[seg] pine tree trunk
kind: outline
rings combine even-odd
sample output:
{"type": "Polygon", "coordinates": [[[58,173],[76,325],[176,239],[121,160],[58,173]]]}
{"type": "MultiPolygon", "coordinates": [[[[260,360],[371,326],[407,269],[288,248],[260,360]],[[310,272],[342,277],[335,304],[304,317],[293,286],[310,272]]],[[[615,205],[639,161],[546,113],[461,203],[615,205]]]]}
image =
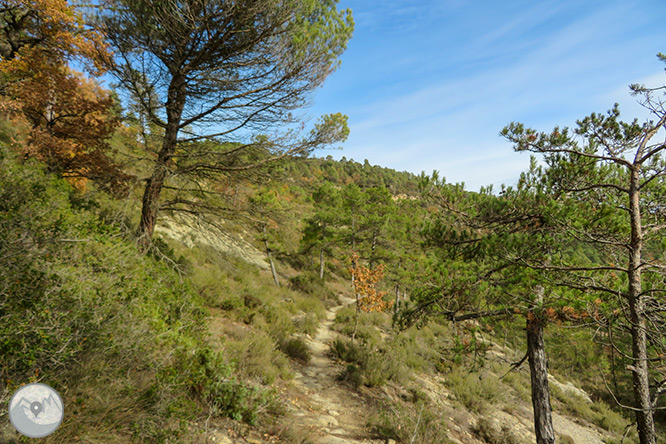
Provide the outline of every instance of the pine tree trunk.
{"type": "Polygon", "coordinates": [[[374,267],[375,259],[375,254],[377,237],[376,233],[373,233],[372,238],[371,247],[371,251],[369,263],[369,267],[372,269],[374,267]]]}
{"type": "MultiPolygon", "coordinates": [[[[556,440],[552,420],[552,411],[549,394],[548,375],[548,366],[543,337],[543,326],[542,321],[539,316],[531,312],[528,316],[526,328],[527,338],[528,359],[530,368],[532,401],[534,414],[534,425],[537,444],[555,444],[556,440]]],[[[540,302],[543,298],[543,288],[539,287],[537,290],[536,303],[540,302]]]]}
{"type": "MultiPolygon", "coordinates": [[[[351,242],[352,252],[356,252],[355,221],[353,214],[352,217],[352,223],[351,242]]],[[[352,288],[355,288],[354,274],[352,271],[351,276],[351,282],[352,288]]],[[[355,270],[356,264],[352,260],[352,270],[355,270]]]]}
{"type": "Polygon", "coordinates": [[[280,284],[276,270],[269,245],[266,230],[265,224],[262,229],[266,253],[268,258],[272,274],[274,281],[277,287],[280,287],[280,284]]]}
{"type": "Polygon", "coordinates": [[[321,250],[320,251],[320,270],[319,275],[321,280],[325,279],[324,278],[324,271],[325,267],[324,262],[324,253],[323,249],[321,250]]]}
{"type": "Polygon", "coordinates": [[[138,243],[141,250],[145,252],[151,243],[159,209],[159,199],[161,191],[168,173],[168,165],[177,148],[179,126],[186,99],[184,80],[174,76],[169,88],[166,107],[167,113],[167,125],[165,129],[164,140],[151,176],[147,181],[142,201],[142,207],[140,223],[137,231],[138,243]]]}
{"type": "Polygon", "coordinates": [[[137,231],[138,243],[141,251],[146,251],[151,243],[157,218],[159,206],[159,198],[167,173],[166,163],[162,160],[168,157],[168,152],[163,149],[160,153],[157,163],[151,176],[147,182],[142,201],[142,207],[140,223],[137,231]]]}
{"type": "Polygon", "coordinates": [[[629,195],[630,201],[631,233],[629,265],[628,270],[629,285],[628,298],[630,311],[633,365],[631,369],[632,373],[634,397],[637,409],[636,415],[640,444],[656,444],[655,428],[652,403],[650,397],[647,344],[645,309],[645,302],[641,294],[642,290],[641,269],[643,238],[639,194],[639,170],[636,166],[631,173],[630,191],[629,195]]]}

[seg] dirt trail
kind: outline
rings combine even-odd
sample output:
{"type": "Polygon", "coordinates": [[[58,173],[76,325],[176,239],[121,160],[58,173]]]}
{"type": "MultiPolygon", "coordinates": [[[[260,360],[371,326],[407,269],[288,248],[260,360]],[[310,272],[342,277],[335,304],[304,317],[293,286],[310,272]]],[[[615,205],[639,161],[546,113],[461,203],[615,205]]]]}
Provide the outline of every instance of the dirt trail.
{"type": "Polygon", "coordinates": [[[294,384],[306,395],[308,407],[294,412],[294,416],[299,417],[303,424],[310,429],[313,442],[317,444],[338,444],[383,443],[386,441],[366,438],[368,434],[365,426],[367,409],[362,400],[361,396],[340,385],[336,378],[342,367],[334,362],[328,355],[329,345],[337,335],[331,328],[338,310],[344,306],[355,301],[349,298],[341,298],[342,304],[329,309],[315,336],[307,341],[311,351],[311,361],[295,374],[294,384]]]}

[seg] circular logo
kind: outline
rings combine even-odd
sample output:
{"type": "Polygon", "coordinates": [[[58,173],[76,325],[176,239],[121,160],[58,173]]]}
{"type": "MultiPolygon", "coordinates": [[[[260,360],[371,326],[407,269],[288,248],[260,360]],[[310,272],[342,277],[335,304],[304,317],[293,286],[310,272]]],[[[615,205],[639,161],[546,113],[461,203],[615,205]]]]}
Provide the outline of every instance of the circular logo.
{"type": "Polygon", "coordinates": [[[11,423],[18,432],[28,437],[35,438],[40,438],[52,434],[60,425],[64,416],[63,402],[60,396],[54,389],[47,385],[39,383],[32,383],[19,388],[12,397],[9,404],[9,416],[11,423]]]}

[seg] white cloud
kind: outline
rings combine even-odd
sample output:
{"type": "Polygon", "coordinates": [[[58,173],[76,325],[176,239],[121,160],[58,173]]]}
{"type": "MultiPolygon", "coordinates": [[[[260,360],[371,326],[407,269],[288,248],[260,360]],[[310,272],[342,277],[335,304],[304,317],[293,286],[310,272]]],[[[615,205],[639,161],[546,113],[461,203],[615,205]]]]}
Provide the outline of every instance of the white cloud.
{"type": "MultiPolygon", "coordinates": [[[[653,46],[662,41],[649,34],[636,34],[646,13],[620,1],[571,17],[565,26],[555,27],[552,22],[580,4],[571,1],[551,9],[540,4],[532,5],[494,29],[477,31],[476,38],[445,48],[443,57],[430,46],[419,47],[416,41],[413,53],[397,55],[376,71],[367,74],[377,81],[385,76],[384,84],[367,84],[368,91],[363,91],[364,103],[358,103],[352,96],[340,102],[339,109],[350,116],[351,135],[341,155],[412,172],[439,170],[451,181],[465,181],[469,190],[488,183],[513,182],[528,165],[529,156],[516,154],[498,134],[502,127],[512,121],[520,121],[544,131],[555,125],[570,126],[590,112],[607,110],[614,102],[627,103],[627,115],[633,115],[639,106],[632,107],[627,84],[640,81],[650,85],[663,83],[663,74],[645,75],[652,69],[660,73],[661,67],[654,56],[658,50],[653,46]],[[418,62],[441,74],[439,79],[420,84],[404,65],[418,62]],[[533,40],[515,41],[513,48],[507,46],[512,40],[527,33],[533,40]],[[400,72],[389,71],[400,65],[400,72]],[[536,31],[542,27],[545,31],[540,35],[536,31]]],[[[362,17],[362,22],[374,19],[374,25],[381,28],[381,21],[389,19],[370,15],[362,17]]],[[[363,81],[364,72],[355,72],[363,81]]],[[[416,11],[401,12],[419,16],[416,11]]],[[[433,40],[446,40],[434,35],[433,40]]]]}

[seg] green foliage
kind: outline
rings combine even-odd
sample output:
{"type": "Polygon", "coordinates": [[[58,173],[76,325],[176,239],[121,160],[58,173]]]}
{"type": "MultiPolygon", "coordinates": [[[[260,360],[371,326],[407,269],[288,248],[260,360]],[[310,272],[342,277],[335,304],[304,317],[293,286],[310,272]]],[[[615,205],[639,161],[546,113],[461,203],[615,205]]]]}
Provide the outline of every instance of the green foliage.
{"type": "Polygon", "coordinates": [[[315,272],[310,271],[306,271],[295,276],[290,279],[290,283],[293,289],[313,296],[325,299],[330,299],[334,296],[332,292],[319,277],[315,272]]]}
{"type": "Polygon", "coordinates": [[[238,380],[233,367],[229,367],[225,364],[221,354],[212,352],[208,349],[204,349],[197,352],[195,360],[199,364],[188,381],[192,390],[198,395],[206,399],[218,413],[223,414],[239,421],[255,424],[258,418],[259,410],[268,408],[277,411],[275,395],[268,391],[247,385],[238,380]]]}
{"type": "Polygon", "coordinates": [[[478,419],[476,424],[473,428],[473,432],[487,444],[522,444],[522,441],[518,439],[508,426],[505,425],[498,427],[494,424],[493,420],[485,416],[483,416],[478,419]]]}
{"type": "MultiPolygon", "coordinates": [[[[440,361],[442,343],[448,332],[445,328],[433,323],[425,326],[420,330],[413,329],[397,335],[388,335],[381,340],[380,327],[385,328],[389,322],[388,317],[380,313],[362,313],[356,335],[357,341],[353,342],[349,339],[337,338],[331,343],[331,354],[336,358],[348,363],[341,377],[356,386],[363,384],[370,387],[383,385],[390,381],[404,384],[409,378],[410,372],[425,372],[434,371],[440,361]]],[[[347,334],[351,334],[353,321],[353,309],[348,307],[338,311],[336,319],[336,328],[347,334]]]]}
{"type": "MultiPolygon", "coordinates": [[[[151,254],[141,255],[119,227],[103,222],[93,213],[94,207],[62,180],[45,173],[37,163],[18,163],[10,150],[0,143],[0,252],[0,352],[5,383],[1,396],[6,400],[18,384],[42,380],[61,391],[77,420],[63,423],[52,439],[69,441],[86,440],[114,442],[113,436],[129,432],[137,442],[174,442],[186,432],[182,422],[192,420],[207,410],[254,424],[261,415],[280,413],[274,394],[249,382],[253,377],[265,383],[289,374],[287,359],[276,348],[275,339],[262,332],[228,341],[228,354],[210,351],[205,344],[206,310],[203,302],[220,302],[220,292],[242,288],[254,280],[220,279],[219,271],[185,258],[165,244],[151,254]],[[104,412],[104,437],[98,437],[99,413],[104,412]],[[192,280],[176,272],[193,272],[192,280]]],[[[312,331],[324,311],[319,301],[288,291],[270,300],[274,304],[286,294],[294,298],[280,310],[262,307],[269,293],[267,289],[239,297],[239,309],[249,316],[260,311],[277,333],[285,324],[287,333],[300,329],[312,331]],[[300,327],[290,319],[305,308],[312,317],[300,327]]],[[[265,282],[254,288],[265,289],[265,282]]]]}
{"type": "Polygon", "coordinates": [[[289,338],[280,343],[279,347],[281,351],[285,353],[289,357],[299,361],[303,363],[308,363],[311,358],[311,354],[308,346],[303,339],[299,338],[289,338]]]}
{"type": "Polygon", "coordinates": [[[284,355],[278,352],[276,343],[269,335],[268,333],[262,330],[256,331],[247,331],[239,338],[226,341],[221,345],[225,351],[225,355],[234,365],[237,370],[243,377],[260,381],[263,384],[273,384],[279,375],[287,378],[289,369],[288,364],[284,355]]]}
{"type": "Polygon", "coordinates": [[[476,413],[484,413],[491,405],[501,401],[504,397],[504,391],[498,379],[495,375],[488,373],[469,373],[463,368],[459,368],[447,375],[447,385],[453,392],[457,400],[461,403],[469,410],[476,413]]]}
{"type": "Polygon", "coordinates": [[[399,442],[427,444],[434,443],[449,443],[447,436],[447,428],[441,414],[431,405],[422,400],[412,404],[398,403],[381,402],[376,411],[368,420],[368,426],[373,434],[380,439],[393,439],[399,442]]]}

